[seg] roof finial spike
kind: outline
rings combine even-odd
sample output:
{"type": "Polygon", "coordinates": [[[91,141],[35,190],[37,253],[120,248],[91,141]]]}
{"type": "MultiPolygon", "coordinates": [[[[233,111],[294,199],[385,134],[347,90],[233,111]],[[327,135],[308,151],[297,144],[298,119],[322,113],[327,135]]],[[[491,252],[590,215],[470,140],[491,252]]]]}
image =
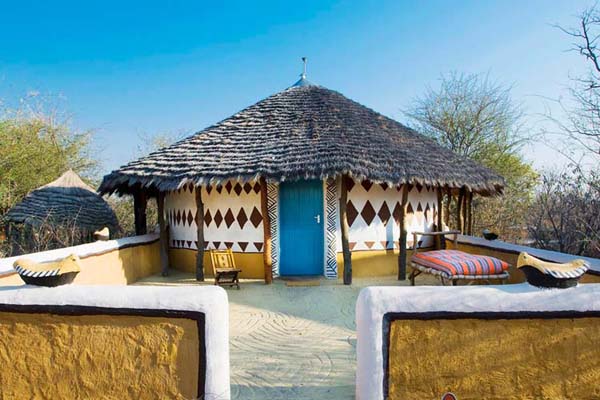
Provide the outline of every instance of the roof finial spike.
{"type": "Polygon", "coordinates": [[[307,60],[307,57],[302,57],[303,65],[303,73],[301,74],[301,78],[304,79],[306,79],[307,60]]]}

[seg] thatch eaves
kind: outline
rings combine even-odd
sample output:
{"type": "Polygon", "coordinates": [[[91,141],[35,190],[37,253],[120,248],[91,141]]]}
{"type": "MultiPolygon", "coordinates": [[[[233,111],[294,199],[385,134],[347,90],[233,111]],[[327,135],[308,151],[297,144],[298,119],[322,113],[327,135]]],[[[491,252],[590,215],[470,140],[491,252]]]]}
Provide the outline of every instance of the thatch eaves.
{"type": "Polygon", "coordinates": [[[397,185],[406,183],[437,186],[462,187],[486,195],[500,193],[504,185],[504,179],[489,169],[456,154],[409,128],[329,89],[310,84],[294,86],[271,96],[204,130],[176,143],[130,163],[106,175],[99,189],[101,193],[130,193],[141,187],[153,191],[174,190],[188,183],[196,185],[215,185],[229,179],[249,181],[264,177],[269,181],[291,181],[303,179],[325,179],[347,174],[357,179],[397,185]]]}
{"type": "Polygon", "coordinates": [[[107,226],[112,233],[118,230],[118,222],[112,209],[93,188],[85,184],[75,172],[69,170],[56,180],[30,192],[24,199],[9,210],[5,216],[5,220],[10,223],[38,226],[45,223],[53,225],[74,225],[80,229],[92,232],[107,226]]]}

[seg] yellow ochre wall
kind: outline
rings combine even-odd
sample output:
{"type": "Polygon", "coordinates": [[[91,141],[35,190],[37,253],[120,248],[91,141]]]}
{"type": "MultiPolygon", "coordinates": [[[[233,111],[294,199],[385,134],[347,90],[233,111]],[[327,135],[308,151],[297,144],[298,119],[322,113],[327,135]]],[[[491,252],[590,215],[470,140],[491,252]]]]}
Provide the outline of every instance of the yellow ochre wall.
{"type": "Polygon", "coordinates": [[[389,399],[407,400],[438,399],[447,391],[455,393],[460,400],[477,399],[572,399],[584,400],[600,398],[600,322],[597,318],[562,319],[479,320],[475,319],[443,320],[399,320],[391,322],[389,362],[389,399]]]}
{"type": "MultiPolygon", "coordinates": [[[[263,253],[246,253],[234,252],[234,259],[238,268],[242,270],[239,277],[246,279],[264,279],[264,274],[263,253]]],[[[170,267],[180,271],[194,273],[196,269],[196,255],[197,253],[195,249],[169,248],[169,263],[170,267]]],[[[204,270],[206,278],[214,276],[210,259],[209,251],[205,251],[204,256],[204,270]]]]}
{"type": "MultiPolygon", "coordinates": [[[[396,275],[398,274],[398,262],[399,250],[386,250],[352,251],[352,273],[353,277],[374,277],[396,275]]],[[[343,253],[337,253],[338,271],[338,276],[341,280],[344,270],[343,257],[343,253]]],[[[407,256],[408,260],[407,265],[407,275],[410,270],[410,258],[412,255],[412,250],[407,250],[407,256]]]]}
{"type": "MultiPolygon", "coordinates": [[[[105,284],[117,285],[120,284],[126,285],[134,282],[141,278],[155,274],[160,272],[160,262],[159,241],[142,244],[113,250],[100,254],[81,258],[81,271],[76,277],[73,283],[78,284],[100,285],[105,284]]],[[[14,274],[0,277],[0,286],[23,285],[24,283],[16,273],[14,274]]]]}
{"type": "Polygon", "coordinates": [[[197,396],[199,357],[199,341],[197,323],[190,319],[129,316],[65,316],[44,314],[0,313],[0,399],[57,399],[61,398],[114,399],[146,399],[179,398],[191,399],[197,396]]]}

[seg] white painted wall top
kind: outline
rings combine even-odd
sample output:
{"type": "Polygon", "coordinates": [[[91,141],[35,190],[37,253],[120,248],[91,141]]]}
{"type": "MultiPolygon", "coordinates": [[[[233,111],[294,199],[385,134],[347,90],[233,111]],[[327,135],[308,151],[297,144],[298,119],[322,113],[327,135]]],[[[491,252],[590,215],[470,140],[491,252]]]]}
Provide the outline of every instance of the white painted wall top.
{"type": "Polygon", "coordinates": [[[85,306],[94,307],[138,309],[158,309],[205,313],[206,378],[205,389],[207,400],[230,400],[229,349],[229,311],[227,294],[223,288],[211,286],[201,287],[196,286],[178,287],[134,286],[99,286],[68,285],[54,288],[45,288],[32,286],[0,287],[0,304],[19,305],[85,306]]]}
{"type": "Polygon", "coordinates": [[[383,318],[385,314],[393,312],[419,313],[436,312],[461,312],[465,313],[484,312],[542,312],[565,311],[600,311],[600,284],[584,284],[568,289],[540,289],[526,283],[514,285],[445,287],[430,286],[412,287],[371,287],[363,289],[360,293],[356,304],[357,346],[357,370],[356,395],[358,400],[383,400],[383,318]]]}
{"type": "Polygon", "coordinates": [[[114,240],[100,241],[69,247],[35,253],[26,254],[17,256],[0,259],[0,276],[7,274],[14,273],[13,264],[18,258],[27,258],[36,262],[53,262],[64,258],[74,253],[81,258],[88,257],[119,249],[124,247],[128,247],[150,243],[159,239],[159,235],[154,233],[143,235],[123,238],[114,240]]]}

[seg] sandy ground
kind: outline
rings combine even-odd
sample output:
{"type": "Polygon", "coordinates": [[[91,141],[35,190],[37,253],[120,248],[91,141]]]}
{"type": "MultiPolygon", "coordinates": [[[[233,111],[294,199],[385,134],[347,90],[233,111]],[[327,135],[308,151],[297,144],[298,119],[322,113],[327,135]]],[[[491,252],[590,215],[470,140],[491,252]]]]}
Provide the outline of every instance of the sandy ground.
{"type": "MultiPolygon", "coordinates": [[[[344,286],[339,281],[321,280],[321,286],[305,287],[288,287],[282,280],[277,280],[271,285],[265,285],[260,281],[243,281],[241,290],[228,289],[230,308],[230,345],[232,398],[247,400],[286,399],[303,400],[354,399],[354,388],[356,361],[355,303],[360,289],[366,286],[397,285],[407,285],[409,281],[399,282],[392,277],[374,279],[355,279],[352,286],[344,286]]],[[[191,274],[174,273],[167,278],[155,276],[142,280],[137,284],[177,285],[196,284],[191,274]]],[[[437,284],[430,277],[422,277],[419,284],[437,284]]]]}

